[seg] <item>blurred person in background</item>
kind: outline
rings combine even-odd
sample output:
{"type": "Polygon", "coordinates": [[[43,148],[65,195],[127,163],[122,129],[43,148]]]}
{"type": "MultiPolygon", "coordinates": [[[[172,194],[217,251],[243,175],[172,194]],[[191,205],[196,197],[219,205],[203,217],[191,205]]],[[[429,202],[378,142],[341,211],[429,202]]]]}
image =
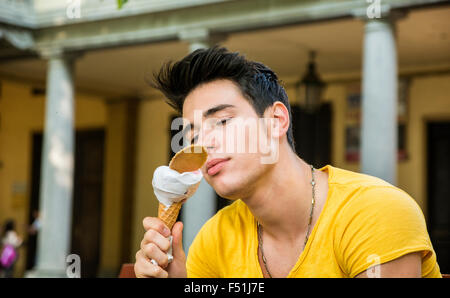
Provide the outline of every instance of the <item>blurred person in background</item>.
{"type": "Polygon", "coordinates": [[[5,223],[3,232],[1,236],[1,243],[2,247],[0,257],[0,277],[8,278],[12,278],[14,273],[14,267],[18,259],[18,249],[22,244],[22,239],[15,230],[15,224],[14,220],[10,219],[5,223]]]}
{"type": "Polygon", "coordinates": [[[33,210],[32,215],[32,221],[31,225],[28,226],[28,239],[26,244],[27,246],[27,268],[30,269],[34,268],[36,266],[37,262],[36,247],[37,249],[37,237],[39,232],[41,228],[41,223],[39,214],[39,210],[33,210]]]}
{"type": "Polygon", "coordinates": [[[41,227],[41,224],[39,216],[39,210],[34,210],[33,213],[33,221],[28,230],[29,234],[32,235],[37,235],[37,234],[41,227]]]}

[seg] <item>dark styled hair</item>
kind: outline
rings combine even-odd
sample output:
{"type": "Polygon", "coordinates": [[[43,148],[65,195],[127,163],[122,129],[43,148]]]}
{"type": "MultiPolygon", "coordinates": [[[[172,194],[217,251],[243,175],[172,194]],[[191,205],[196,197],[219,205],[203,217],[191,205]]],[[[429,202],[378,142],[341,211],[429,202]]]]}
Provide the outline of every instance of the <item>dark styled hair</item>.
{"type": "Polygon", "coordinates": [[[227,79],[235,83],[260,117],[262,117],[265,110],[277,101],[283,102],[289,112],[290,124],[287,133],[287,141],[295,153],[295,147],[293,138],[291,110],[287,95],[276,74],[264,64],[248,60],[237,52],[230,52],[224,47],[215,46],[207,49],[199,49],[193,52],[179,61],[175,62],[169,61],[162,66],[159,72],[154,74],[153,81],[149,82],[151,86],[159,90],[166,96],[168,104],[181,114],[184,102],[189,93],[202,84],[214,81],[220,79],[227,79]]]}

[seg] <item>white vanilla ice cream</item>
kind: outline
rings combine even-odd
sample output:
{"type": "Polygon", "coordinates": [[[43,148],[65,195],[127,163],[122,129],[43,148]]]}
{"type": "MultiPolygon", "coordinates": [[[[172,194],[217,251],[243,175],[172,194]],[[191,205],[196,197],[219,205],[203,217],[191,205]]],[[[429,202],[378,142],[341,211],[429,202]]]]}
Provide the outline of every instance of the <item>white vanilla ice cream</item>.
{"type": "Polygon", "coordinates": [[[166,210],[174,203],[178,202],[186,198],[184,195],[188,192],[189,189],[194,187],[200,182],[203,177],[202,172],[199,170],[192,172],[188,172],[180,173],[172,169],[167,166],[159,166],[155,171],[153,177],[152,183],[155,194],[160,203],[166,206],[166,210]]]}

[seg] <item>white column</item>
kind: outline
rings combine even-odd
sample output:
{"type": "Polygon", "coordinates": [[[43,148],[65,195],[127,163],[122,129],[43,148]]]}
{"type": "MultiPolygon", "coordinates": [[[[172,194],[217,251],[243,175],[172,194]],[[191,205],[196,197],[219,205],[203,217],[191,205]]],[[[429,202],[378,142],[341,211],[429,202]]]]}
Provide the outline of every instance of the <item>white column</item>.
{"type": "Polygon", "coordinates": [[[189,51],[192,52],[193,52],[198,49],[203,49],[208,48],[213,45],[211,45],[207,42],[204,40],[195,40],[191,42],[190,41],[189,47],[189,51]]]}
{"type": "Polygon", "coordinates": [[[46,53],[48,61],[47,77],[45,127],[43,141],[43,150],[41,172],[40,201],[40,211],[42,222],[42,227],[38,235],[37,264],[35,275],[41,277],[65,277],[68,264],[65,260],[70,253],[71,237],[72,203],[74,160],[74,93],[73,70],[73,58],[54,51],[50,53],[46,53]]]}
{"type": "MultiPolygon", "coordinates": [[[[213,188],[203,179],[196,193],[183,205],[182,220],[184,225],[183,240],[183,246],[187,254],[189,248],[195,237],[205,222],[215,214],[216,210],[216,194],[213,188]]],[[[198,49],[207,48],[213,45],[223,39],[223,36],[211,38],[207,29],[200,29],[190,30],[181,32],[179,38],[189,42],[189,50],[192,52],[198,49]]]]}
{"type": "Polygon", "coordinates": [[[367,19],[365,26],[362,93],[362,119],[361,142],[361,172],[381,178],[395,185],[397,173],[397,65],[395,31],[391,18],[381,18],[367,19]]]}

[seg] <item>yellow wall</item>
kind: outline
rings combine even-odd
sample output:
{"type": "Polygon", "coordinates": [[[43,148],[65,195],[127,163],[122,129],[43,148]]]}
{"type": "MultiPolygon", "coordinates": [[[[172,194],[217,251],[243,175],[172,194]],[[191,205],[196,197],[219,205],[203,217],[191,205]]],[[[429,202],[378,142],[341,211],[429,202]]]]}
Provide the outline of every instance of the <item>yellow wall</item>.
{"type": "MultiPolygon", "coordinates": [[[[15,81],[1,80],[2,91],[0,101],[0,114],[1,118],[0,135],[0,160],[4,166],[0,170],[0,223],[3,229],[3,222],[8,218],[15,218],[18,233],[25,238],[28,220],[31,174],[32,132],[43,131],[45,108],[45,96],[31,96],[31,90],[32,86],[15,81]],[[22,185],[26,188],[21,190],[22,185]],[[15,191],[12,190],[15,185],[15,191]]],[[[103,102],[100,98],[83,94],[76,94],[75,125],[77,129],[95,127],[105,127],[105,107],[103,102]]],[[[21,257],[16,268],[19,275],[23,272],[25,257],[21,257]]],[[[23,248],[20,255],[25,256],[25,252],[23,248]]]]}
{"type": "Polygon", "coordinates": [[[100,274],[103,276],[114,276],[119,265],[120,261],[121,252],[120,248],[122,219],[121,210],[123,200],[122,196],[123,192],[124,158],[123,153],[125,144],[124,127],[126,120],[125,108],[122,102],[111,102],[107,104],[107,128],[105,142],[105,161],[104,184],[104,195],[102,221],[100,267],[100,274]]]}
{"type": "Polygon", "coordinates": [[[104,194],[102,220],[101,246],[99,276],[104,277],[117,277],[122,263],[135,261],[129,257],[129,253],[132,236],[130,233],[133,227],[131,222],[134,218],[133,214],[134,200],[134,183],[133,179],[135,171],[132,164],[136,162],[134,143],[135,138],[135,126],[136,120],[135,109],[137,100],[132,99],[107,100],[107,117],[105,151],[104,194]]]}

